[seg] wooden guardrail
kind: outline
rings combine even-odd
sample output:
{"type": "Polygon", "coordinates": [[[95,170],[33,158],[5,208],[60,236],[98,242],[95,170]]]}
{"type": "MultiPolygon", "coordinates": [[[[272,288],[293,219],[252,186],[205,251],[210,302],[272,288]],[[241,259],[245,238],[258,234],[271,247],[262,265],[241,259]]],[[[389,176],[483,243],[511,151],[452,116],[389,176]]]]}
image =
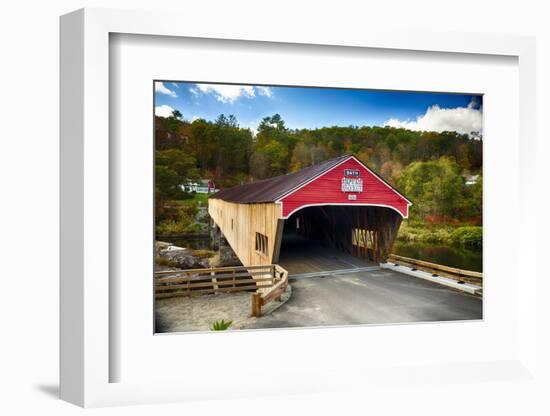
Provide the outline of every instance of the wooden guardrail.
{"type": "Polygon", "coordinates": [[[278,277],[277,265],[246,266],[178,270],[176,271],[161,271],[155,272],[155,298],[161,298],[179,296],[193,296],[207,294],[258,290],[259,289],[275,287],[280,280],[278,277]]]}
{"type": "Polygon", "coordinates": [[[481,284],[483,278],[482,273],[473,271],[465,270],[414,259],[402,256],[392,254],[388,257],[388,261],[398,265],[402,265],[431,273],[435,275],[452,278],[461,282],[471,282],[481,284]]]}
{"type": "Polygon", "coordinates": [[[258,317],[262,315],[262,307],[274,300],[280,300],[281,295],[283,294],[288,286],[288,271],[278,265],[275,265],[274,272],[275,282],[272,287],[265,291],[252,294],[251,304],[252,308],[252,315],[258,317]]]}

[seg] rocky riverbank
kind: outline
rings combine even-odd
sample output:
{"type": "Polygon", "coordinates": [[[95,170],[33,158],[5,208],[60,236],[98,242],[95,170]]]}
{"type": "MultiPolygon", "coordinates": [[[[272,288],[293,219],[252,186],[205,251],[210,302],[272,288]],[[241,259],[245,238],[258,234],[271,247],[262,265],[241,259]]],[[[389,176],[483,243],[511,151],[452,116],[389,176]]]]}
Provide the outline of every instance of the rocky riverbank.
{"type": "Polygon", "coordinates": [[[219,263],[219,255],[217,252],[209,250],[196,250],[180,247],[161,241],[155,242],[156,266],[158,268],[169,267],[183,269],[205,268],[214,267],[219,263]]]}

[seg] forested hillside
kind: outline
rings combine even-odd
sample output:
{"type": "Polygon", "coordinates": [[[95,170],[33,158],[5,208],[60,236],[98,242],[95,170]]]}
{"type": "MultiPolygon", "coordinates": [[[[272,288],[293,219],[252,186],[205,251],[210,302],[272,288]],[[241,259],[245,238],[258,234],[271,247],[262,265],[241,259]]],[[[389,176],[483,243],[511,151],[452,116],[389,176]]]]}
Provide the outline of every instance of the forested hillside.
{"type": "Polygon", "coordinates": [[[461,220],[469,220],[481,216],[481,193],[482,139],[452,132],[421,132],[385,127],[356,126],[293,130],[286,127],[283,119],[278,114],[262,119],[255,135],[250,129],[240,127],[235,116],[220,115],[215,122],[199,119],[189,122],[181,119],[181,115],[176,110],[170,118],[155,117],[156,147],[156,190],[157,208],[166,201],[186,198],[177,186],[191,179],[213,179],[218,187],[223,188],[246,182],[291,172],[346,153],[352,153],[396,187],[414,202],[411,214],[413,218],[440,217],[461,220]],[[466,185],[467,175],[480,175],[475,184],[466,185]]]}

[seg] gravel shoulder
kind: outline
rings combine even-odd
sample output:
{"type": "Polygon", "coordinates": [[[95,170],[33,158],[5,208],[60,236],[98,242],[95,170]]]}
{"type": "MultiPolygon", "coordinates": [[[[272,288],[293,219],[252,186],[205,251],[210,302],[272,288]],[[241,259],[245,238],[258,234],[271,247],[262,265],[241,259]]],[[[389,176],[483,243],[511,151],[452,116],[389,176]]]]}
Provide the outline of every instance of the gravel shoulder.
{"type": "Polygon", "coordinates": [[[217,320],[233,321],[231,329],[244,329],[257,327],[259,321],[264,319],[290,299],[292,291],[290,286],[281,297],[281,302],[274,301],[263,308],[263,316],[259,318],[251,316],[251,292],[213,294],[193,297],[177,297],[158,299],[155,305],[155,329],[156,333],[199,331],[209,331],[212,324],[217,320]]]}

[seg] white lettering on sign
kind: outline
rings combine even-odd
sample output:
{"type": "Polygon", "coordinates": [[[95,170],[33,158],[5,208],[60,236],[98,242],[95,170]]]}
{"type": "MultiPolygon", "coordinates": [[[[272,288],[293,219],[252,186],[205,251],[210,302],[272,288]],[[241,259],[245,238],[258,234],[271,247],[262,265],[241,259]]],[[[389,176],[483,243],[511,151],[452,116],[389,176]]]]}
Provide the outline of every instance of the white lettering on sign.
{"type": "Polygon", "coordinates": [[[359,170],[357,169],[344,169],[344,175],[347,176],[358,177],[360,174],[359,170]]]}
{"type": "Polygon", "coordinates": [[[348,200],[357,200],[357,195],[355,194],[349,194],[348,196],[348,200]]]}
{"type": "Polygon", "coordinates": [[[341,188],[342,192],[352,192],[356,193],[359,192],[363,192],[363,183],[361,178],[342,178],[341,188]]]}

